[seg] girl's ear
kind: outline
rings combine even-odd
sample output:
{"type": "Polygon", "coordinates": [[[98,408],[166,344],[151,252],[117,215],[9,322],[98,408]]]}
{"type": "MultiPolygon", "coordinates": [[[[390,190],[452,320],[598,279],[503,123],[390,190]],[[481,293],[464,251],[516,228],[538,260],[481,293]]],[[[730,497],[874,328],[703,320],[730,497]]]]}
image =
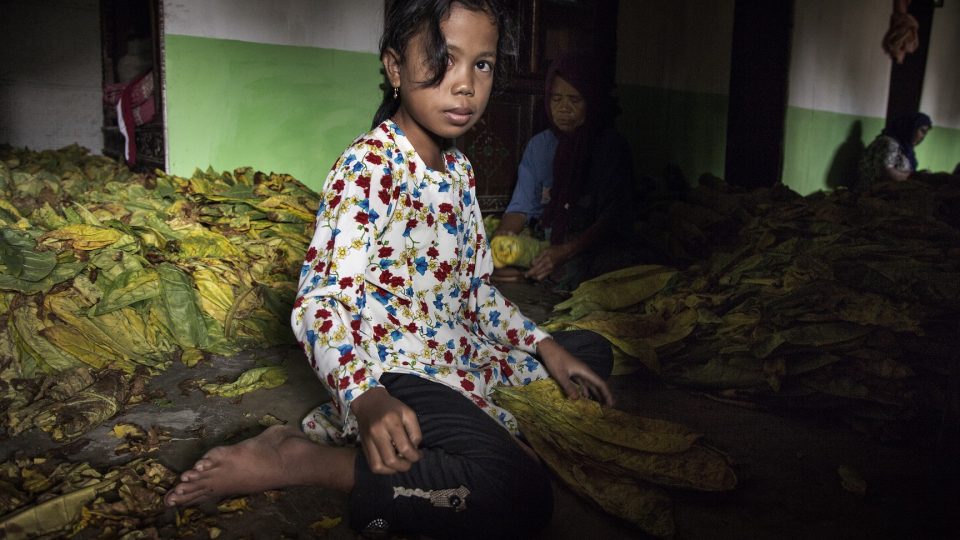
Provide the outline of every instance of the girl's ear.
{"type": "Polygon", "coordinates": [[[398,53],[392,48],[387,48],[381,58],[386,74],[392,86],[396,88],[400,86],[400,67],[401,63],[398,53]]]}

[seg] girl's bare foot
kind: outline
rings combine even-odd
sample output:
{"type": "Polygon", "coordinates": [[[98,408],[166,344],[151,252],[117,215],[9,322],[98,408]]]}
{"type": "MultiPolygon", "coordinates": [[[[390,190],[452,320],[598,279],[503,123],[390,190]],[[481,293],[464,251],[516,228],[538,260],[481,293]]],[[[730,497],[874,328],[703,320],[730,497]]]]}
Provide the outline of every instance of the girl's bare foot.
{"type": "Polygon", "coordinates": [[[340,489],[352,489],[352,471],[354,450],[324,447],[311,441],[300,430],[286,426],[271,426],[260,434],[237,444],[213,448],[198,460],[193,467],[180,475],[180,481],[164,497],[165,505],[194,505],[217,500],[227,496],[252,493],[296,485],[315,484],[340,489]]]}

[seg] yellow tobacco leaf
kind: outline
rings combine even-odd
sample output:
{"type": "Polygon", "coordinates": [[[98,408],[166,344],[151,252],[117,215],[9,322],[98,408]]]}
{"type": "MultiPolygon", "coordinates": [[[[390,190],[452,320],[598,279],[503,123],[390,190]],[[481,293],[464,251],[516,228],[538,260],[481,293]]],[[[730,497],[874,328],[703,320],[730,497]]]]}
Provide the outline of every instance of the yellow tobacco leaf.
{"type": "Polygon", "coordinates": [[[220,384],[205,384],[200,387],[205,393],[227,397],[235,397],[262,388],[274,388],[283,384],[286,380],[287,375],[285,370],[279,366],[253,368],[241,374],[235,382],[220,384]]]}
{"type": "Polygon", "coordinates": [[[320,520],[315,522],[310,525],[311,530],[316,534],[321,535],[325,534],[329,530],[335,527],[341,523],[342,519],[341,517],[325,517],[320,520]]]}
{"type": "Polygon", "coordinates": [[[80,518],[82,508],[101,494],[113,489],[117,483],[117,479],[113,478],[66,493],[24,510],[0,521],[0,535],[9,540],[32,538],[55,533],[67,527],[80,518]]]}
{"type": "Polygon", "coordinates": [[[573,292],[570,298],[556,305],[554,311],[570,310],[572,317],[578,318],[592,311],[601,310],[611,311],[637,304],[658,293],[677,275],[677,270],[662,265],[638,265],[605,274],[581,283],[573,292]]]}
{"type": "Polygon", "coordinates": [[[554,379],[544,379],[521,387],[497,387],[497,401],[520,418],[524,416],[513,409],[524,402],[530,412],[526,420],[533,422],[538,418],[547,419],[552,426],[567,425],[613,446],[659,453],[673,453],[686,451],[700,436],[680,424],[663,420],[642,417],[604,406],[590,399],[571,400],[565,397],[554,379]]]}
{"type": "Polygon", "coordinates": [[[218,504],[217,508],[219,512],[226,513],[250,510],[247,497],[241,497],[229,499],[218,504]]]}
{"type": "Polygon", "coordinates": [[[144,430],[137,425],[131,424],[117,423],[114,426],[110,434],[119,439],[122,439],[131,436],[142,438],[146,436],[144,430]]]}
{"type": "Polygon", "coordinates": [[[203,358],[203,350],[195,348],[191,348],[183,351],[180,359],[183,364],[188,367],[192,367],[199,363],[203,358]]]}
{"type": "Polygon", "coordinates": [[[199,227],[191,230],[181,239],[180,250],[183,257],[200,259],[204,258],[221,259],[242,257],[242,252],[236,247],[223,235],[214,231],[199,227]]]}
{"type": "Polygon", "coordinates": [[[109,246],[121,239],[125,235],[120,231],[112,228],[85,224],[70,224],[56,230],[48,232],[41,237],[41,241],[52,239],[69,241],[74,249],[87,250],[94,250],[109,246]]]}
{"type": "Polygon", "coordinates": [[[526,235],[503,235],[494,237],[491,241],[491,248],[494,267],[499,268],[510,266],[525,268],[530,267],[534,258],[545,248],[550,244],[546,241],[541,241],[526,235]]]}

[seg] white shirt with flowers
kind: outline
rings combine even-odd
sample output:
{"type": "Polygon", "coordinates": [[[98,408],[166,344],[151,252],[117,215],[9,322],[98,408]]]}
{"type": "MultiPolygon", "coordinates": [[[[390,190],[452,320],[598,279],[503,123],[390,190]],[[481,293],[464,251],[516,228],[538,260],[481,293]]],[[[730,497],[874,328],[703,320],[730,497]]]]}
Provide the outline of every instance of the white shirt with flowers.
{"type": "Polygon", "coordinates": [[[378,378],[386,372],[413,374],[449,386],[467,397],[513,432],[518,432],[514,417],[491,402],[491,392],[496,385],[522,385],[549,376],[534,355],[537,343],[548,335],[527,318],[488,281],[493,268],[475,192],[475,180],[470,162],[455,147],[444,152],[445,171],[429,170],[396,124],[389,120],[359,138],[342,154],[325,181],[316,220],[316,229],[302,268],[298,294],[290,321],[311,365],[334,398],[303,421],[306,432],[331,442],[344,443],[356,437],[357,425],[349,404],[366,390],[379,386],[378,378]]]}

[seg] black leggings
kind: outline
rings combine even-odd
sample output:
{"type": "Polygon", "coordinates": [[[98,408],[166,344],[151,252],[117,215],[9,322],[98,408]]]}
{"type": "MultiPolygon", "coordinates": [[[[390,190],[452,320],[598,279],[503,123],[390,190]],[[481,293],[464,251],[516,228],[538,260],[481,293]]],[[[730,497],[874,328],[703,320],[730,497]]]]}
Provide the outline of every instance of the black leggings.
{"type": "MultiPolygon", "coordinates": [[[[553,513],[552,489],[547,471],[521,448],[507,430],[463,395],[445,386],[417,376],[404,374],[386,374],[379,379],[391,394],[416,412],[423,437],[421,447],[423,457],[404,473],[382,475],[371,472],[363,452],[358,452],[355,464],[355,485],[350,498],[350,524],[353,529],[373,533],[420,533],[433,538],[525,538],[545,526],[553,513]]],[[[601,335],[585,330],[555,333],[554,340],[605,379],[611,374],[613,360],[610,345],[601,335]]]]}

